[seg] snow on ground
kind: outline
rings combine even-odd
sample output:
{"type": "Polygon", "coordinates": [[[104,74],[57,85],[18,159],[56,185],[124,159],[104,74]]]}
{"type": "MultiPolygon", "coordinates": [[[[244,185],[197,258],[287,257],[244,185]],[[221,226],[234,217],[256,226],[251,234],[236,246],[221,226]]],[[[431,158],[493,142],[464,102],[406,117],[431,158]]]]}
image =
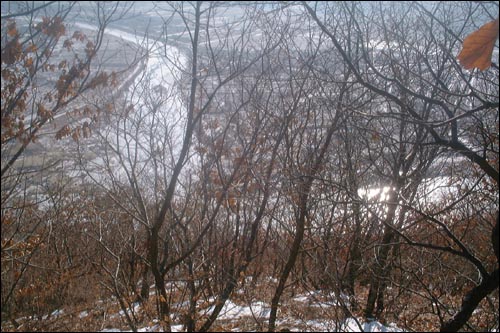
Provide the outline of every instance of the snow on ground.
{"type": "MultiPolygon", "coordinates": [[[[314,310],[320,307],[324,310],[329,308],[333,309],[343,304],[348,304],[348,296],[341,294],[316,290],[302,293],[284,301],[282,308],[292,305],[307,312],[312,308],[314,316],[307,318],[299,318],[300,314],[294,315],[287,311],[279,311],[278,319],[276,323],[278,331],[285,328],[291,331],[300,332],[405,332],[394,323],[384,325],[377,321],[369,321],[359,318],[336,319],[332,316],[324,317],[325,312],[314,310]]],[[[266,330],[270,312],[270,304],[257,300],[246,303],[242,302],[240,297],[236,297],[241,300],[228,300],[225,304],[217,319],[220,323],[214,327],[228,331],[246,331],[250,328],[255,329],[266,330]],[[252,322],[260,324],[252,327],[252,322]]],[[[216,299],[210,298],[206,301],[200,300],[200,308],[206,308],[198,313],[200,318],[211,314],[215,307],[216,299]],[[204,307],[207,301],[211,306],[204,307]]],[[[148,326],[138,327],[137,332],[163,332],[162,328],[157,319],[153,319],[148,326]]],[[[174,310],[171,314],[172,321],[171,332],[185,332],[185,327],[176,319],[181,317],[174,310]]],[[[130,328],[108,326],[99,332],[131,332],[130,328]]],[[[110,313],[109,319],[113,319],[112,322],[126,322],[117,318],[124,318],[125,312],[117,309],[115,313],[110,313]]],[[[44,316],[44,319],[54,318],[66,313],[64,309],[54,310],[49,316],[44,316]]],[[[76,316],[83,320],[91,315],[92,310],[83,310],[76,316]]],[[[137,314],[142,311],[140,303],[132,303],[133,309],[137,314]]],[[[116,304],[116,299],[112,297],[110,301],[116,304]]],[[[18,318],[18,322],[29,318],[18,318]]],[[[179,310],[183,307],[173,307],[179,310]]],[[[98,301],[96,305],[104,302],[98,301]]]]}
{"type": "MultiPolygon", "coordinates": [[[[135,313],[139,311],[140,309],[140,303],[136,302],[133,305],[133,312],[135,313]]],[[[117,313],[121,316],[124,316],[125,314],[126,313],[122,310],[121,310],[117,313]]],[[[131,311],[127,309],[127,310],[130,316],[132,313],[131,311]]]]}
{"type": "Polygon", "coordinates": [[[283,320],[277,321],[277,325],[287,327],[291,331],[300,332],[305,330],[304,327],[308,327],[305,331],[310,332],[406,332],[395,325],[397,324],[391,323],[387,326],[386,326],[377,321],[369,321],[367,322],[360,318],[353,318],[351,317],[342,322],[334,320],[317,319],[304,321],[300,320],[285,319],[283,320]]]}
{"type": "Polygon", "coordinates": [[[44,315],[42,318],[42,320],[45,320],[49,318],[50,317],[57,317],[63,314],[64,312],[64,310],[57,310],[53,311],[50,315],[44,315]]]}
{"type": "Polygon", "coordinates": [[[81,319],[82,318],[84,318],[88,316],[89,315],[88,311],[82,311],[79,315],[78,317],[81,319]]]}
{"type": "MultiPolygon", "coordinates": [[[[372,321],[370,322],[366,322],[362,324],[362,328],[364,332],[403,332],[403,330],[402,330],[395,325],[397,324],[391,323],[387,326],[382,325],[382,324],[377,321],[372,321]]],[[[346,331],[349,332],[358,332],[359,330],[359,326],[353,318],[351,318],[346,321],[347,328],[346,326],[346,331]]]]}
{"type": "MultiPolygon", "coordinates": [[[[308,332],[405,332],[393,323],[391,323],[387,326],[382,325],[380,322],[376,321],[364,322],[361,319],[349,318],[345,322],[340,323],[333,320],[309,320],[304,323],[304,321],[290,319],[278,321],[278,324],[283,323],[287,323],[286,326],[291,330],[289,331],[301,332],[303,329],[294,327],[293,323],[303,326],[304,324],[309,328],[308,332]]],[[[153,324],[155,325],[138,328],[137,332],[163,332],[158,324],[153,324]]],[[[185,332],[183,325],[171,325],[171,332],[185,332]]],[[[131,330],[121,330],[117,328],[107,328],[100,331],[101,332],[131,332],[131,330]]],[[[238,312],[234,306],[232,314],[238,315],[238,312]]],[[[236,332],[241,331],[237,326],[231,330],[236,332]]],[[[240,319],[237,317],[226,317],[226,320],[235,319],[240,319]]],[[[240,309],[243,313],[246,311],[240,309]]]]}
{"type": "MultiPolygon", "coordinates": [[[[297,321],[297,324],[308,327],[308,332],[405,332],[401,329],[392,323],[387,326],[382,325],[380,322],[376,321],[365,322],[361,319],[357,318],[349,318],[343,322],[338,322],[334,320],[317,320],[297,321]]],[[[291,331],[302,331],[292,328],[291,328],[291,331]]]]}
{"type": "MultiPolygon", "coordinates": [[[[218,319],[225,320],[229,320],[237,318],[246,317],[264,318],[268,318],[270,313],[270,309],[269,305],[263,302],[255,302],[248,306],[244,306],[238,305],[229,300],[225,304],[218,317],[218,319]]],[[[211,306],[208,310],[208,313],[212,313],[215,306],[211,306]]]]}
{"type": "MultiPolygon", "coordinates": [[[[160,325],[156,324],[152,326],[147,326],[142,328],[138,328],[137,331],[140,332],[161,332],[160,325]]],[[[107,328],[100,331],[101,332],[132,332],[132,330],[122,330],[115,328],[107,328]]],[[[171,332],[184,332],[183,327],[183,325],[172,325],[171,328],[171,332]]]]}
{"type": "Polygon", "coordinates": [[[296,295],[292,300],[296,302],[305,303],[310,306],[315,307],[319,307],[321,308],[333,306],[349,306],[349,298],[346,294],[341,294],[339,298],[334,292],[329,293],[325,293],[321,291],[312,291],[307,293],[296,295]],[[342,299],[339,302],[338,298],[342,299]]]}
{"type": "MultiPolygon", "coordinates": [[[[291,331],[302,332],[300,331],[317,332],[405,332],[393,323],[384,325],[377,321],[365,321],[359,318],[348,318],[343,321],[331,319],[311,319],[307,320],[294,318],[291,316],[286,317],[282,317],[277,320],[277,327],[287,328],[291,331]]],[[[240,305],[228,299],[219,315],[217,319],[227,323],[231,327],[231,331],[239,332],[244,330],[237,325],[242,319],[247,318],[254,319],[264,324],[264,330],[271,310],[269,304],[261,301],[255,301],[249,304],[240,305]]],[[[291,303],[295,303],[301,306],[320,307],[325,308],[339,306],[338,297],[332,293],[327,293],[320,291],[315,291],[297,295],[290,300],[291,303]]],[[[162,331],[160,326],[156,322],[151,326],[142,327],[137,330],[140,332],[145,332],[162,331]]],[[[184,326],[180,324],[172,325],[172,332],[184,332],[184,326]]],[[[210,315],[216,306],[212,305],[205,310],[200,312],[200,315],[210,315]]],[[[117,328],[108,328],[100,332],[130,332],[130,330],[121,330],[117,328]]],[[[345,305],[347,302],[347,296],[339,295],[345,305]]],[[[210,303],[215,303],[215,299],[210,299],[210,303]]]]}

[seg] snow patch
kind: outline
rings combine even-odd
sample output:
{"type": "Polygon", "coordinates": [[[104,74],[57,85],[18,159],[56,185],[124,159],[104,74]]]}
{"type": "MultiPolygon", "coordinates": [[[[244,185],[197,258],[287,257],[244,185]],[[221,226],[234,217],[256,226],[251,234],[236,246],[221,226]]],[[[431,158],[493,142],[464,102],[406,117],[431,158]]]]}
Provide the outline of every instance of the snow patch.
{"type": "MultiPolygon", "coordinates": [[[[224,320],[228,320],[235,319],[243,317],[247,317],[268,318],[270,313],[270,309],[269,305],[263,302],[257,302],[253,303],[249,306],[241,306],[236,304],[229,300],[225,304],[220,313],[218,319],[224,320]]],[[[208,308],[208,312],[211,313],[215,309],[215,305],[208,308]]]]}

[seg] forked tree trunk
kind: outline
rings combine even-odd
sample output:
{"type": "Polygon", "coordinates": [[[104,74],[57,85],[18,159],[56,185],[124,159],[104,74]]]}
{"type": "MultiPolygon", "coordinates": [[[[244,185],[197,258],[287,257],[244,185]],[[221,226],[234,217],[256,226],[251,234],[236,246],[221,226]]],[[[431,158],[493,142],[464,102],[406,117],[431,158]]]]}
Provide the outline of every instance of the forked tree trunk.
{"type": "Polygon", "coordinates": [[[304,234],[307,210],[306,203],[307,205],[308,194],[301,194],[299,209],[299,218],[297,219],[295,235],[288,259],[284,269],[281,274],[278,286],[272,299],[270,316],[269,321],[269,331],[274,333],[278,307],[280,299],[285,288],[285,285],[290,273],[294,266],[298,255],[304,234]]]}
{"type": "Polygon", "coordinates": [[[494,291],[499,287],[499,271],[498,269],[483,280],[483,282],[469,291],[463,299],[461,309],[449,320],[442,325],[440,329],[441,332],[456,332],[465,325],[468,320],[481,301],[483,299],[489,294],[494,291]]]}
{"type": "Polygon", "coordinates": [[[298,209],[299,209],[298,217],[296,223],[296,228],[293,242],[291,247],[289,256],[279,280],[278,286],[272,299],[269,323],[269,331],[272,332],[275,330],[275,325],[279,303],[280,299],[285,288],[286,282],[295,264],[303,238],[304,234],[306,219],[308,212],[307,204],[314,179],[323,163],[326,152],[332,140],[333,135],[336,129],[336,124],[340,113],[337,113],[328,131],[327,135],[319,153],[313,164],[309,174],[298,189],[299,195],[298,209]]]}
{"type": "MultiPolygon", "coordinates": [[[[471,316],[473,312],[484,298],[489,294],[496,290],[499,286],[499,271],[498,267],[495,271],[486,277],[484,277],[482,282],[467,293],[463,299],[461,308],[451,319],[441,325],[440,332],[455,332],[464,326],[471,316]]],[[[494,252],[497,258],[497,262],[500,262],[499,247],[499,222],[500,216],[497,211],[497,218],[495,226],[492,231],[491,239],[494,252]]]]}
{"type": "Polygon", "coordinates": [[[387,215],[384,224],[384,235],[382,240],[381,247],[374,266],[373,275],[371,279],[369,293],[366,306],[364,313],[365,318],[374,318],[375,305],[377,304],[377,309],[375,317],[378,317],[382,312],[384,308],[384,295],[387,284],[387,280],[391,272],[389,260],[390,255],[393,245],[391,245],[394,239],[395,233],[391,226],[394,225],[397,206],[399,198],[397,189],[393,193],[395,197],[391,199],[393,202],[389,204],[387,215]]]}

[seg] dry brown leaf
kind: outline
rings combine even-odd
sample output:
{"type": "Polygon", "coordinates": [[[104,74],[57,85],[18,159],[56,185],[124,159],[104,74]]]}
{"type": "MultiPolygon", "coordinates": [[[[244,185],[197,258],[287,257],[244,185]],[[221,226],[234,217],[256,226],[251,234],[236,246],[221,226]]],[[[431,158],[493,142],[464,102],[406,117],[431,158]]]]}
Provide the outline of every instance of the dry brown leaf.
{"type": "Polygon", "coordinates": [[[484,25],[480,28],[467,36],[464,41],[462,50],[457,58],[465,69],[470,69],[477,68],[482,71],[483,71],[491,66],[491,58],[495,42],[498,36],[499,28],[498,26],[499,22],[498,16],[497,19],[490,22],[484,25]]]}

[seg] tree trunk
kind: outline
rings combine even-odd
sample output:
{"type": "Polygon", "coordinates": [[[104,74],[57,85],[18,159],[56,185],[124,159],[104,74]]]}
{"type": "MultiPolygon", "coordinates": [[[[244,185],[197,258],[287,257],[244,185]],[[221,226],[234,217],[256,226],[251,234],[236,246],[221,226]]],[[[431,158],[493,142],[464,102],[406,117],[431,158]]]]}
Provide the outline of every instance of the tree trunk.
{"type": "Polygon", "coordinates": [[[280,277],[279,283],[271,302],[271,309],[269,321],[269,331],[274,332],[275,328],[275,324],[279,302],[280,299],[285,288],[285,285],[290,273],[294,266],[299,252],[300,246],[302,242],[303,237],[305,228],[306,214],[307,207],[306,206],[308,195],[303,193],[301,196],[299,212],[299,218],[297,219],[295,236],[290,252],[289,256],[284,269],[280,277]]]}
{"type": "MultiPolygon", "coordinates": [[[[318,172],[324,160],[328,148],[332,140],[333,135],[337,128],[336,125],[341,113],[337,112],[327,132],[324,144],[322,146],[307,175],[304,175],[303,183],[298,186],[299,200],[298,204],[299,212],[296,224],[296,229],[289,256],[279,280],[278,286],[272,299],[270,316],[269,321],[269,331],[274,332],[279,301],[285,288],[285,285],[290,273],[294,266],[297,258],[304,234],[307,213],[307,204],[314,179],[318,172]]],[[[344,89],[339,98],[339,106],[341,105],[344,89]]],[[[350,75],[348,72],[346,78],[350,75]]]]}
{"type": "Polygon", "coordinates": [[[171,331],[170,320],[170,310],[168,305],[164,279],[159,269],[158,254],[158,235],[159,229],[152,227],[149,238],[149,258],[152,272],[154,277],[156,290],[159,296],[159,317],[162,327],[166,331],[171,331]]]}
{"type": "Polygon", "coordinates": [[[355,222],[355,227],[352,242],[349,249],[349,260],[347,270],[347,280],[345,284],[345,290],[353,300],[355,295],[355,282],[357,278],[362,259],[361,254],[360,244],[361,238],[361,220],[359,203],[353,203],[353,210],[355,222]]]}
{"type": "Polygon", "coordinates": [[[196,294],[195,277],[193,269],[193,263],[191,257],[188,257],[187,262],[188,269],[189,275],[188,288],[190,297],[189,300],[189,309],[187,315],[185,319],[185,326],[187,332],[194,332],[196,328],[196,294]]]}
{"type": "MultiPolygon", "coordinates": [[[[230,274],[227,279],[225,287],[221,294],[218,297],[216,306],[210,316],[200,329],[201,332],[208,331],[217,318],[220,312],[233,291],[237,286],[237,279],[241,274],[245,275],[249,265],[253,259],[252,254],[257,238],[260,225],[264,215],[271,192],[270,190],[271,182],[270,182],[274,168],[277,153],[285,132],[284,127],[276,142],[273,149],[271,160],[266,172],[266,178],[264,190],[264,196],[256,216],[251,226],[250,236],[247,243],[244,248],[244,259],[237,268],[234,264],[231,264],[230,274]]],[[[254,279],[251,283],[255,283],[256,277],[254,273],[254,279]]],[[[235,253],[236,249],[235,247],[233,253],[235,253]]],[[[234,255],[232,259],[234,262],[234,255]]]]}
{"type": "MultiPolygon", "coordinates": [[[[499,287],[499,269],[497,268],[493,273],[486,277],[484,277],[482,282],[467,293],[463,299],[461,308],[451,319],[441,325],[440,332],[455,332],[462,328],[469,319],[476,308],[485,297],[499,287]]],[[[500,213],[497,212],[497,218],[496,223],[492,231],[492,243],[493,249],[498,261],[500,261],[499,254],[499,227],[500,213]]]]}
{"type": "Polygon", "coordinates": [[[463,299],[461,308],[451,319],[441,325],[440,332],[456,332],[463,327],[483,298],[484,298],[499,287],[499,270],[497,269],[482,281],[482,283],[470,290],[463,299]]]}
{"type": "Polygon", "coordinates": [[[149,267],[145,262],[144,265],[142,273],[142,278],[140,294],[140,300],[143,302],[149,299],[149,283],[148,279],[149,267]]]}
{"type": "Polygon", "coordinates": [[[499,241],[500,235],[499,230],[500,214],[498,211],[497,213],[497,218],[495,227],[493,229],[491,238],[492,242],[492,247],[493,245],[494,252],[497,258],[497,261],[500,262],[499,245],[499,241]]]}
{"type": "MultiPolygon", "coordinates": [[[[384,282],[388,277],[390,270],[387,266],[390,253],[392,247],[391,243],[394,237],[394,231],[387,225],[393,225],[397,204],[391,202],[385,221],[384,235],[382,240],[380,252],[376,259],[373,275],[371,280],[369,293],[366,306],[364,313],[365,318],[373,318],[374,316],[375,304],[378,303],[377,316],[383,311],[383,301],[386,283],[384,282]]],[[[399,198],[395,198],[396,203],[399,198]]]]}

